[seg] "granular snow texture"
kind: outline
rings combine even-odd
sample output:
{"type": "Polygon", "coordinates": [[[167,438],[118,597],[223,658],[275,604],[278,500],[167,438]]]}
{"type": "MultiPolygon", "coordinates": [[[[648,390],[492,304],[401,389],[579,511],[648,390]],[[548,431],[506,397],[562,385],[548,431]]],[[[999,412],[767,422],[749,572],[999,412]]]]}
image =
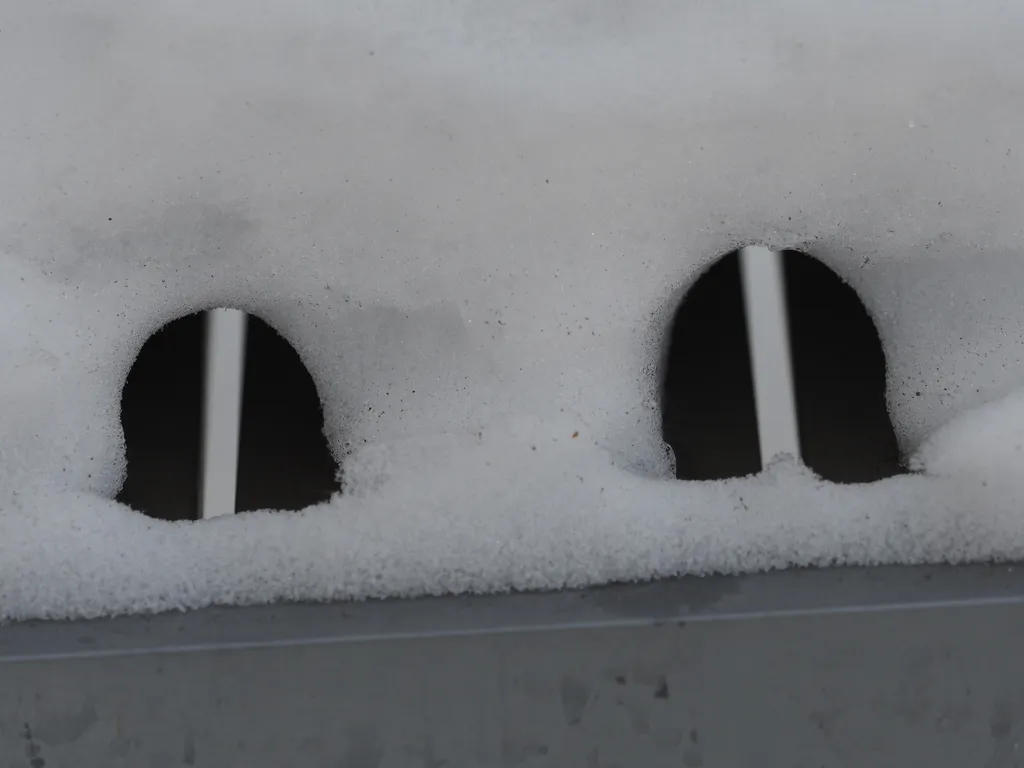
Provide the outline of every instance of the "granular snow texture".
{"type": "Polygon", "coordinates": [[[989,0],[681,3],[664,0],[399,1],[387,3],[90,0],[78,3],[0,1],[0,581],[0,618],[87,616],[226,603],[557,587],[680,573],[737,572],[796,564],[933,562],[1021,556],[1024,543],[1018,435],[1024,420],[1013,394],[1024,386],[1024,98],[1024,5],[989,0]],[[888,402],[901,447],[924,472],[864,486],[834,487],[787,463],[752,478],[709,484],[675,482],[659,431],[658,386],[667,325],[686,288],[715,257],[752,242],[803,250],[827,264],[857,290],[880,331],[889,367],[888,402]],[[257,513],[197,524],[160,523],[112,502],[126,471],[118,402],[126,374],[147,336],[175,317],[216,306],[244,308],[269,322],[299,350],[323,398],[328,440],[345,467],[347,494],[298,514],[257,513]]]}

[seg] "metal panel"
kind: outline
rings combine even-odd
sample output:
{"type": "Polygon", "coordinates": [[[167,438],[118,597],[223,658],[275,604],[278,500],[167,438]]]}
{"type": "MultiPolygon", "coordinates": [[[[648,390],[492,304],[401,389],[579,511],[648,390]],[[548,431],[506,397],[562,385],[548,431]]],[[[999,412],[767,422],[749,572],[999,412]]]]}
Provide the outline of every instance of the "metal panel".
{"type": "Polygon", "coordinates": [[[342,766],[349,768],[492,766],[843,766],[1017,766],[1024,723],[1024,656],[1018,651],[1024,628],[1024,572],[1002,567],[846,569],[784,572],[737,578],[692,579],[553,594],[221,609],[182,614],[82,622],[23,624],[0,629],[0,765],[9,766],[342,766]]]}

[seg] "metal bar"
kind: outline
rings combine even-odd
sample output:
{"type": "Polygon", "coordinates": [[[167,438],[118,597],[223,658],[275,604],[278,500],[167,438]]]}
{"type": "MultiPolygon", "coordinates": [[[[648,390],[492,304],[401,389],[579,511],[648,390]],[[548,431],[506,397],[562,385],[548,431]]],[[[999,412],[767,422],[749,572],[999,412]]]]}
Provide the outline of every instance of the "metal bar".
{"type": "Polygon", "coordinates": [[[6,664],[48,660],[202,652],[214,649],[279,648],[404,640],[427,641],[448,637],[469,637],[546,632],[606,630],[668,625],[796,619],[803,617],[939,611],[1006,606],[1024,607],[1024,569],[1017,564],[1004,565],[853,567],[787,570],[736,576],[685,577],[652,582],[540,593],[528,593],[237,607],[212,607],[194,611],[76,621],[23,622],[0,627],[0,669],[6,664]]]}
{"type": "Polygon", "coordinates": [[[746,247],[739,254],[754,385],[760,451],[762,467],[779,455],[787,454],[799,459],[800,451],[792,370],[781,254],[762,247],[746,247]]]}
{"type": "Polygon", "coordinates": [[[246,314],[234,309],[216,309],[207,313],[206,356],[204,390],[200,511],[203,519],[232,514],[235,510],[239,443],[245,350],[246,314]]]}
{"type": "Polygon", "coordinates": [[[648,767],[777,765],[959,768],[1014,765],[1022,738],[1018,708],[1024,666],[1017,639],[1024,631],[1024,572],[1019,567],[948,567],[804,570],[738,577],[693,578],[570,592],[233,608],[90,621],[30,623],[0,627],[0,763],[6,766],[233,765],[262,768],[299,764],[341,766],[641,766],[648,767]]]}

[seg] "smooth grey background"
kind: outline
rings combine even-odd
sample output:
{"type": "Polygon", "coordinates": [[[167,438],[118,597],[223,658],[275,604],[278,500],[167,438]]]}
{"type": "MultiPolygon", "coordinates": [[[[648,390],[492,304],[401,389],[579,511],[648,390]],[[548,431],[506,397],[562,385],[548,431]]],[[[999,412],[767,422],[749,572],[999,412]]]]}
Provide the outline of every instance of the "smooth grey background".
{"type": "Polygon", "coordinates": [[[557,594],[225,609],[88,622],[28,624],[0,628],[0,765],[37,768],[64,766],[335,766],[349,768],[540,766],[599,768],[638,766],[1018,766],[1024,691],[1019,637],[1024,629],[1024,571],[1008,566],[989,567],[796,571],[737,578],[692,579],[557,594]]]}

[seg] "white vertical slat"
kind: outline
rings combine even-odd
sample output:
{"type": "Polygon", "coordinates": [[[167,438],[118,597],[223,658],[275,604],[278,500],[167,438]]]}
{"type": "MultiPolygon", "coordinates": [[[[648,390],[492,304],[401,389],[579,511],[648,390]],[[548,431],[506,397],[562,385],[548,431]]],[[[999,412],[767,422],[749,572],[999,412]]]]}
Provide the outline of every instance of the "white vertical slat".
{"type": "Polygon", "coordinates": [[[762,468],[782,453],[800,459],[800,450],[796,410],[781,254],[762,247],[748,247],[741,250],[741,272],[753,376],[762,468]]]}
{"type": "Polygon", "coordinates": [[[206,314],[205,368],[200,502],[201,518],[206,519],[224,515],[234,514],[235,510],[245,350],[246,314],[234,309],[215,309],[206,314]]]}

